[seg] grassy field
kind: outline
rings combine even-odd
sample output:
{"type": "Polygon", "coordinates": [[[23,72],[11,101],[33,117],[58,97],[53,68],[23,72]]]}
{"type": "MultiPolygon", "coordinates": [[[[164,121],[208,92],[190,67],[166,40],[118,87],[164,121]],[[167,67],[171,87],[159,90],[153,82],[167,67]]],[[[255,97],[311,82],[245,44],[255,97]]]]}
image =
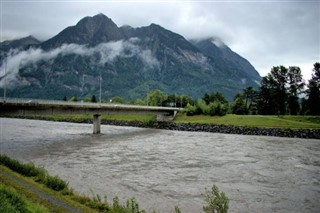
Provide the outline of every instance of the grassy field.
{"type": "Polygon", "coordinates": [[[203,115],[191,116],[187,116],[179,113],[175,120],[176,123],[190,123],[213,124],[218,124],[240,126],[256,127],[271,128],[279,128],[302,129],[320,129],[320,116],[273,116],[269,115],[265,116],[261,115],[235,115],[229,114],[225,116],[207,116],[203,115]]]}

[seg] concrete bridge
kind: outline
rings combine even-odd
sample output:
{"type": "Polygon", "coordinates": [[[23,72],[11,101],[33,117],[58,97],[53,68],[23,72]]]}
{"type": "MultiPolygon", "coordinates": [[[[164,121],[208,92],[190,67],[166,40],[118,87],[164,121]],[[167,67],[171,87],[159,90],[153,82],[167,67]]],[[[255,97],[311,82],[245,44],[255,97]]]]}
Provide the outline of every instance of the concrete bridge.
{"type": "Polygon", "coordinates": [[[81,102],[76,102],[56,101],[46,100],[24,99],[0,99],[0,116],[13,115],[30,115],[41,114],[45,115],[68,114],[93,114],[93,133],[97,134],[101,132],[101,120],[100,116],[103,114],[157,114],[157,121],[169,121],[173,120],[176,114],[180,109],[171,107],[160,107],[146,106],[134,105],[112,104],[89,103],[81,102]]]}

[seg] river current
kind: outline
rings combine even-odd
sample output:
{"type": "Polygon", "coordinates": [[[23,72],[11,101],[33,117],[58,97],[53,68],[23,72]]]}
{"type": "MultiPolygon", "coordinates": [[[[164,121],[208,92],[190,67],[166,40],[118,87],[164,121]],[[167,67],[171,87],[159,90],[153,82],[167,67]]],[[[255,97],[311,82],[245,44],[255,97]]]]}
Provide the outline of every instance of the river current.
{"type": "Polygon", "coordinates": [[[126,198],[135,197],[141,207],[149,211],[154,209],[161,212],[174,212],[174,206],[178,206],[183,212],[202,212],[205,188],[210,189],[214,183],[230,198],[229,212],[320,212],[320,140],[313,140],[257,136],[249,136],[220,134],[200,132],[188,132],[102,125],[102,135],[92,135],[92,125],[18,119],[0,118],[0,154],[4,154],[24,162],[31,162],[43,167],[53,175],[57,175],[68,182],[75,191],[89,195],[93,192],[107,197],[110,202],[114,196],[118,196],[123,203],[126,198]]]}

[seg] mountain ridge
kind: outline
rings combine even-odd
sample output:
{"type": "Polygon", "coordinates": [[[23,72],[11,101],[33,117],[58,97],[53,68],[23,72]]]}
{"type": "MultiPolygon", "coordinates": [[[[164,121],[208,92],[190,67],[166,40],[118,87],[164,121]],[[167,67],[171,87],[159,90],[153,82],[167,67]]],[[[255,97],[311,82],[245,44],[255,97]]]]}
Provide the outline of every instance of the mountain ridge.
{"type": "MultiPolygon", "coordinates": [[[[25,58],[24,62],[12,69],[16,76],[13,81],[17,88],[9,90],[9,95],[17,97],[26,97],[45,98],[49,96],[58,99],[65,96],[74,96],[82,97],[98,94],[100,80],[102,80],[102,98],[108,98],[119,96],[129,99],[143,98],[150,90],[160,89],[169,94],[181,94],[199,98],[206,92],[217,91],[223,93],[230,101],[237,92],[248,86],[257,87],[261,77],[251,64],[245,59],[233,51],[220,40],[213,38],[189,41],[182,36],[153,23],[148,26],[134,28],[127,26],[118,27],[111,19],[101,13],[92,17],[86,16],[75,25],[66,28],[48,40],[29,45],[28,54],[33,57],[25,58]],[[29,58],[35,59],[28,64],[29,58]]],[[[24,46],[20,48],[22,52],[10,55],[8,50],[0,46],[1,54],[5,56],[9,62],[10,67],[14,67],[13,60],[23,55],[22,51],[27,54],[24,46]]]]}

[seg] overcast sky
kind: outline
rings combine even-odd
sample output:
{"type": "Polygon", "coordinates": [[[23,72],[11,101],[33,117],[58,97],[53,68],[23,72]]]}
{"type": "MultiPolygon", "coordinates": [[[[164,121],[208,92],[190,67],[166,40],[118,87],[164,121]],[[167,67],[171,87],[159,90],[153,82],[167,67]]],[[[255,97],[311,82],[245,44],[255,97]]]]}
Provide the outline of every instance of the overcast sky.
{"type": "Polygon", "coordinates": [[[14,39],[32,35],[41,40],[45,40],[57,34],[65,28],[74,25],[85,16],[93,16],[99,13],[103,13],[114,21],[118,26],[127,25],[134,27],[148,26],[152,23],[158,24],[189,39],[210,37],[211,36],[218,37],[233,50],[247,59],[257,70],[261,76],[265,76],[273,66],[283,65],[288,66],[299,66],[302,70],[305,79],[310,79],[314,62],[320,62],[320,0],[309,1],[283,0],[255,1],[251,0],[215,1],[168,1],[142,1],[121,1],[86,1],[58,0],[54,1],[46,0],[21,1],[13,0],[1,0],[1,32],[0,37],[1,41],[14,39]]]}

